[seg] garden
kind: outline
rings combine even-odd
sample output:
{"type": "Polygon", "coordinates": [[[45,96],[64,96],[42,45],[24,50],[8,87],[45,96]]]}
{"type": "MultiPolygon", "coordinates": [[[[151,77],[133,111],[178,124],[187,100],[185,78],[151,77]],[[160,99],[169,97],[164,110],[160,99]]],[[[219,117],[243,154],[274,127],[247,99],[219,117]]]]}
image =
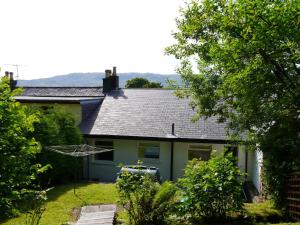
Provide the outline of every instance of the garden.
{"type": "Polygon", "coordinates": [[[269,200],[259,203],[245,203],[241,193],[242,187],[242,183],[238,176],[242,175],[234,165],[233,161],[233,157],[229,155],[225,157],[221,156],[217,156],[206,162],[194,160],[189,163],[185,171],[185,176],[177,182],[166,182],[159,184],[152,176],[123,172],[118,180],[115,184],[91,183],[84,182],[76,184],[76,193],[73,184],[57,185],[47,192],[47,199],[39,206],[31,211],[20,211],[18,216],[15,218],[4,220],[2,224],[7,225],[19,225],[23,224],[30,225],[37,224],[44,225],[66,224],[77,221],[81,206],[101,204],[118,204],[117,217],[118,224],[130,224],[134,225],[151,224],[171,224],[175,225],[180,224],[192,225],[197,224],[238,224],[259,225],[272,224],[285,225],[292,224],[299,225],[300,223],[290,222],[286,216],[279,210],[275,208],[271,200],[269,200]],[[33,218],[41,216],[36,224],[33,219],[33,218]]]}
{"type": "Polygon", "coordinates": [[[72,159],[47,151],[45,146],[62,145],[78,145],[84,142],[73,117],[55,105],[44,109],[22,105],[14,100],[14,96],[20,94],[21,90],[10,90],[8,77],[0,80],[0,220],[1,224],[20,225],[35,225],[39,224],[52,225],[65,224],[69,221],[75,221],[81,206],[92,204],[113,203],[118,204],[117,220],[131,225],[170,224],[253,224],[300,224],[290,221],[286,196],[286,180],[291,172],[300,171],[300,78],[300,56],[299,1],[287,0],[283,1],[247,0],[226,1],[198,0],[189,0],[181,10],[176,22],[178,30],[173,34],[176,43],[166,48],[166,53],[174,56],[182,62],[177,71],[183,81],[183,86],[172,85],[179,97],[189,97],[195,113],[194,120],[204,117],[218,116],[220,122],[228,122],[228,138],[233,143],[249,145],[249,149],[262,151],[264,156],[263,171],[265,203],[245,203],[242,193],[243,174],[234,166],[234,159],[232,155],[214,157],[208,161],[193,160],[188,163],[183,177],[175,182],[165,182],[160,184],[148,176],[141,176],[124,172],[115,184],[80,183],[75,194],[70,182],[80,175],[82,163],[81,159],[72,159]]]}

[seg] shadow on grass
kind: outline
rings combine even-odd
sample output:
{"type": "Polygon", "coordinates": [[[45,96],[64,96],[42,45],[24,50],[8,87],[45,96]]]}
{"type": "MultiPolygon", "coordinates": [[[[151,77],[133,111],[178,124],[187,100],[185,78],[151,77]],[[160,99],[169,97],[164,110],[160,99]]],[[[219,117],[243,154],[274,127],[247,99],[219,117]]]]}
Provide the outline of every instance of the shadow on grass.
{"type": "Polygon", "coordinates": [[[227,220],[222,219],[216,220],[206,220],[200,219],[190,224],[185,222],[186,221],[181,221],[176,224],[187,225],[256,225],[273,224],[291,222],[288,217],[283,215],[279,210],[275,209],[271,201],[267,201],[262,203],[257,203],[245,204],[245,211],[244,215],[233,215],[233,216],[226,219],[227,220]]]}
{"type": "MultiPolygon", "coordinates": [[[[56,201],[59,197],[64,195],[68,192],[72,192],[72,193],[77,199],[81,201],[81,205],[86,205],[87,203],[78,193],[79,189],[94,183],[86,182],[79,182],[75,184],[75,194],[74,191],[74,183],[63,184],[51,187],[52,186],[43,189],[45,189],[49,188],[50,189],[47,193],[47,197],[46,204],[50,202],[52,202],[56,201]]],[[[28,204],[28,200],[25,202],[19,202],[17,211],[13,212],[17,215],[10,217],[0,218],[0,224],[6,222],[15,217],[17,217],[21,214],[25,214],[29,212],[30,208],[25,206],[29,205],[28,204]]]]}
{"type": "MultiPolygon", "coordinates": [[[[68,183],[70,184],[66,184],[58,185],[54,187],[50,190],[47,194],[48,199],[47,202],[52,201],[54,201],[62,195],[63,195],[67,192],[71,191],[74,192],[74,184],[72,183],[68,183]]],[[[81,199],[76,192],[79,189],[88,185],[92,183],[84,182],[80,182],[75,184],[75,191],[74,196],[79,197],[77,198],[81,199]]]]}
{"type": "Polygon", "coordinates": [[[259,217],[248,217],[234,218],[230,218],[226,220],[216,220],[212,221],[204,220],[200,220],[196,222],[192,223],[185,223],[181,221],[182,222],[177,223],[177,225],[202,225],[256,225],[270,224],[275,224],[284,222],[288,222],[287,220],[281,217],[275,217],[269,216],[271,217],[263,217],[265,218],[259,217]]]}

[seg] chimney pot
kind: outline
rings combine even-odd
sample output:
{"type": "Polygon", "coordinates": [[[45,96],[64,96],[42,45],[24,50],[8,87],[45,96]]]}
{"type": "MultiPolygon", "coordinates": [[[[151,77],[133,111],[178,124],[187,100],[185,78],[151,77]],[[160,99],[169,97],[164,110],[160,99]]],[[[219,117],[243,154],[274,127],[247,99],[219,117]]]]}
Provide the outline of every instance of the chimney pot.
{"type": "Polygon", "coordinates": [[[6,75],[9,79],[9,83],[11,90],[14,90],[16,86],[17,81],[15,81],[13,76],[13,72],[5,72],[6,75]]]}
{"type": "Polygon", "coordinates": [[[117,76],[116,67],[113,67],[113,71],[112,76],[117,76]]]}
{"type": "Polygon", "coordinates": [[[105,76],[106,78],[111,76],[112,72],[111,70],[105,70],[105,76]]]}
{"type": "Polygon", "coordinates": [[[13,76],[13,72],[9,72],[10,81],[11,79],[13,81],[14,80],[13,76]]]}

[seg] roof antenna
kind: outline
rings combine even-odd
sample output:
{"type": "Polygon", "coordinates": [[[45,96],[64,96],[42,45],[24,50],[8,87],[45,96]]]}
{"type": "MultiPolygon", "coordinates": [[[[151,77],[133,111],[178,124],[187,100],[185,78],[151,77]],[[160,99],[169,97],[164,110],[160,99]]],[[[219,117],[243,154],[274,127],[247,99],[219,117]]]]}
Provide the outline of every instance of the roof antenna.
{"type": "Polygon", "coordinates": [[[27,65],[15,64],[3,64],[5,65],[12,66],[16,68],[16,73],[17,71],[16,76],[16,80],[20,79],[19,78],[19,67],[21,66],[25,66],[27,65]]]}

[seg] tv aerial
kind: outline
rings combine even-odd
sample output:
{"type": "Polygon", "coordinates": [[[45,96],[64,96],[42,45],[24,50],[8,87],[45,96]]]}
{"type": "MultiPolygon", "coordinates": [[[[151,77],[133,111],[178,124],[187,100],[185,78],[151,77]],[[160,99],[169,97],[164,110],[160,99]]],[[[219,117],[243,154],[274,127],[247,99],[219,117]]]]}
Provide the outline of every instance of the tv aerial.
{"type": "Polygon", "coordinates": [[[27,65],[15,64],[3,64],[7,66],[12,66],[16,68],[16,80],[20,79],[19,78],[19,67],[22,67],[27,65]]]}

